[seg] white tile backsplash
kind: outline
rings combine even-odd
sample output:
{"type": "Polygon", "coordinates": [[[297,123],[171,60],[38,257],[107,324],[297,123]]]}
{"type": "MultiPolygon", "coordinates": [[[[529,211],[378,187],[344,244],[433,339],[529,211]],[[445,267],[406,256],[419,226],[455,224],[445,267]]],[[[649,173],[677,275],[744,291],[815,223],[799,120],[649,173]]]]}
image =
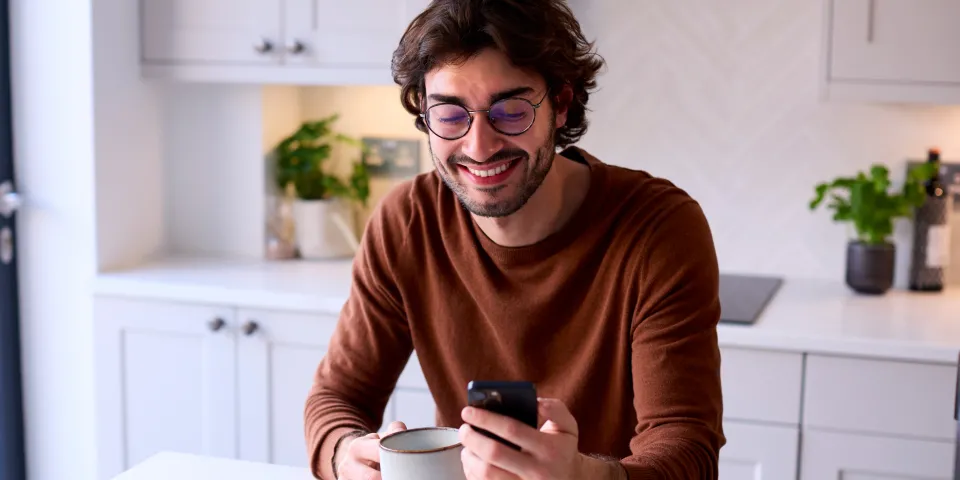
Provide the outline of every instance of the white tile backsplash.
{"type": "MultiPolygon", "coordinates": [[[[714,231],[721,267],[726,270],[842,280],[848,226],[833,224],[827,211],[810,212],[807,208],[815,183],[866,169],[876,161],[889,165],[896,181],[901,179],[907,159],[924,158],[927,148],[939,145],[946,161],[960,161],[960,106],[935,106],[825,103],[819,100],[819,79],[822,49],[823,11],[828,2],[804,0],[731,0],[722,2],[574,0],[585,31],[609,64],[600,82],[600,90],[591,98],[592,124],[583,144],[607,161],[646,170],[674,181],[702,202],[714,231]]],[[[897,285],[905,286],[911,240],[909,223],[900,220],[895,238],[898,246],[897,285]]]]}
{"type": "MultiPolygon", "coordinates": [[[[936,106],[822,103],[819,98],[823,2],[806,0],[730,0],[725,2],[576,0],[570,4],[577,10],[588,38],[594,38],[608,65],[589,104],[590,130],[581,145],[607,162],[644,170],[673,180],[702,203],[712,226],[722,269],[732,271],[834,279],[843,279],[845,243],[850,227],[833,223],[827,211],[810,212],[807,208],[815,183],[868,168],[874,162],[888,163],[898,181],[908,159],[922,158],[930,146],[940,146],[946,161],[960,161],[960,106],[936,106]]],[[[388,87],[302,88],[303,114],[310,117],[340,111],[345,133],[423,138],[400,105],[398,88],[388,87]]],[[[897,225],[898,285],[905,286],[910,244],[910,225],[901,220],[897,225]]],[[[950,279],[960,276],[960,252],[956,261],[950,279]]],[[[424,169],[432,168],[424,145],[424,169]]],[[[378,196],[392,183],[377,184],[378,196]]]]}

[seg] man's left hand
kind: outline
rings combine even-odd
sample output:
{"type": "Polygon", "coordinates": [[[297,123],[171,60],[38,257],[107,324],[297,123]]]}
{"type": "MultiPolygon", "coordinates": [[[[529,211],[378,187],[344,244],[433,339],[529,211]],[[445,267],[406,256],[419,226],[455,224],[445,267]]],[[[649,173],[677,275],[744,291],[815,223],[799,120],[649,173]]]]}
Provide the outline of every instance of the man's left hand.
{"type": "Polygon", "coordinates": [[[539,416],[544,422],[539,430],[508,417],[484,410],[470,407],[464,408],[462,418],[465,423],[460,429],[459,436],[464,447],[461,456],[465,474],[468,480],[536,480],[547,479],[564,480],[599,479],[619,479],[619,466],[581,455],[578,449],[578,426],[576,420],[562,401],[554,399],[539,399],[539,416]],[[520,447],[521,452],[511,448],[474,430],[470,425],[486,430],[520,447]]]}

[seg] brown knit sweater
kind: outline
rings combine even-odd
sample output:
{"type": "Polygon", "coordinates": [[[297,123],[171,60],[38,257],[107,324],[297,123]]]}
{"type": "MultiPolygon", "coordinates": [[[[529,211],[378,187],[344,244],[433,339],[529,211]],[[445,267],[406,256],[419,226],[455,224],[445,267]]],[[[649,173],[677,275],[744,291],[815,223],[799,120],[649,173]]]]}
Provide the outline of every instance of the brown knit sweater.
{"type": "Polygon", "coordinates": [[[437,406],[437,425],[459,427],[469,380],[525,380],[535,382],[540,396],[562,399],[578,421],[580,452],[618,457],[632,479],[717,479],[717,455],[723,443],[720,362],[716,326],[719,319],[718,268],[711,232],[699,205],[675,185],[645,173],[606,164],[575,147],[562,154],[590,165],[591,187],[581,207],[561,230],[533,246],[505,248],[490,241],[435,172],[425,173],[391,191],[372,216],[355,259],[353,285],[327,353],[320,364],[305,408],[305,435],[316,477],[333,479],[330,466],[334,443],[346,432],[358,428],[376,432],[381,423],[385,406],[411,353],[415,349],[437,406]]]}

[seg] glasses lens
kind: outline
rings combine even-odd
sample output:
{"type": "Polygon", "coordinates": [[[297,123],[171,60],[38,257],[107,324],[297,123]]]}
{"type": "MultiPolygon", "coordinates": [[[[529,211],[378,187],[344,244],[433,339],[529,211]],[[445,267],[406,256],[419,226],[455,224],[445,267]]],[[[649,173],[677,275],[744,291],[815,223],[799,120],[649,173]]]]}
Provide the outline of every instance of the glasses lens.
{"type": "Polygon", "coordinates": [[[470,118],[467,110],[460,106],[452,104],[440,104],[431,107],[427,110],[426,121],[430,129],[437,135],[444,138],[456,138],[461,136],[469,129],[470,118]]]}
{"type": "Polygon", "coordinates": [[[529,128],[533,122],[534,116],[534,107],[529,103],[520,99],[506,99],[495,103],[491,108],[489,113],[489,117],[492,124],[496,129],[506,134],[518,134],[523,132],[529,128]]]}

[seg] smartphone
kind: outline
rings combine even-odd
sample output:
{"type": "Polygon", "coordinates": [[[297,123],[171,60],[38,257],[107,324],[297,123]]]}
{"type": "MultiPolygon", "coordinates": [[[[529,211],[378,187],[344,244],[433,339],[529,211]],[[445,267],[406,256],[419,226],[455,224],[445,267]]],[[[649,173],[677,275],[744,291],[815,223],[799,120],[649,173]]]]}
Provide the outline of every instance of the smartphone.
{"type": "MultiPolygon", "coordinates": [[[[467,387],[468,405],[473,407],[485,409],[515,419],[536,429],[538,422],[538,405],[536,389],[532,382],[516,381],[470,381],[467,387]]],[[[520,447],[484,429],[473,427],[480,433],[519,451],[520,447]]]]}

